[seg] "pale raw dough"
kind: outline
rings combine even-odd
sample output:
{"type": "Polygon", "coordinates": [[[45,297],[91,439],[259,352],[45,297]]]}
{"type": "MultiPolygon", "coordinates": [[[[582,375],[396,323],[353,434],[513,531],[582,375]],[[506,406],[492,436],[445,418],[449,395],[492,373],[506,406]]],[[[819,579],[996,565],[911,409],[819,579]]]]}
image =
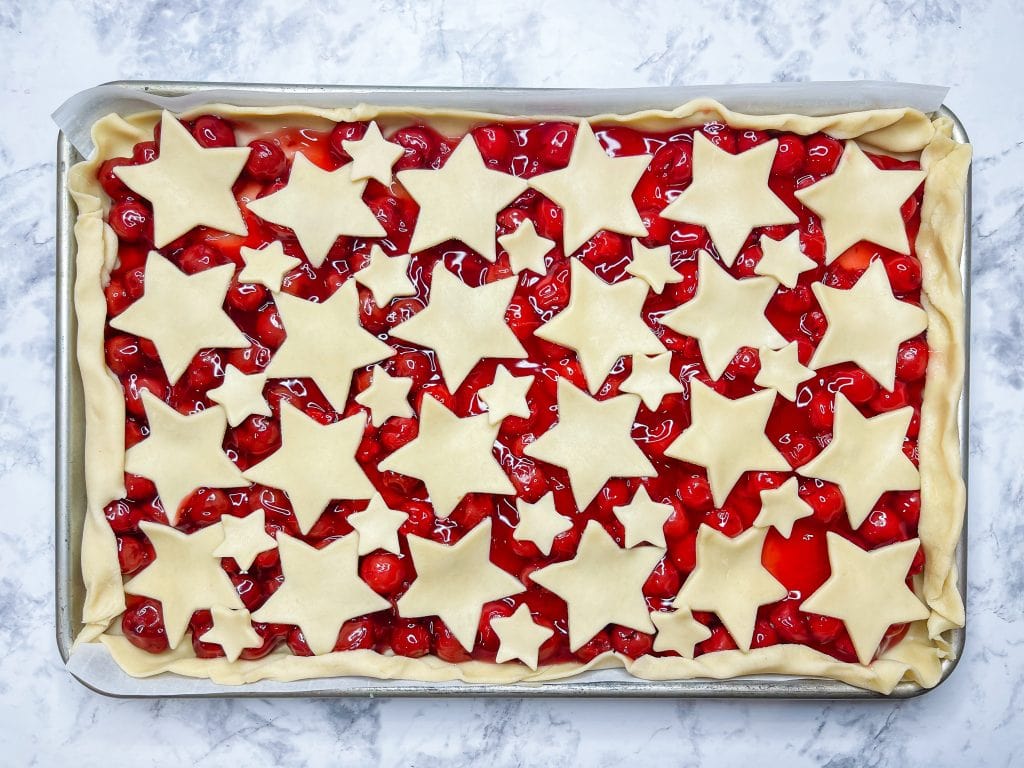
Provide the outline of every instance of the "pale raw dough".
{"type": "Polygon", "coordinates": [[[409,518],[405,512],[394,510],[387,506],[380,494],[375,493],[365,510],[350,514],[347,519],[358,535],[358,555],[366,555],[379,548],[395,554],[401,553],[398,535],[398,530],[409,518]]]}
{"type": "Polygon", "coordinates": [[[527,392],[534,382],[535,376],[513,376],[505,366],[498,366],[492,384],[479,390],[478,397],[487,407],[488,420],[492,425],[499,424],[505,417],[512,416],[526,418],[530,416],[530,409],[526,397],[527,392]]]}
{"type": "Polygon", "coordinates": [[[242,246],[239,251],[245,265],[238,277],[238,282],[243,283],[261,284],[273,292],[280,291],[283,278],[289,272],[302,263],[300,259],[286,255],[281,241],[274,241],[258,249],[242,246]]]}
{"type": "Polygon", "coordinates": [[[232,515],[223,515],[221,520],[224,536],[223,541],[212,553],[217,557],[224,558],[229,557],[234,559],[241,571],[247,572],[259,554],[277,548],[277,541],[265,531],[265,510],[260,508],[243,517],[236,517],[232,515]]]}
{"type": "Polygon", "coordinates": [[[198,638],[203,642],[217,644],[221,646],[228,661],[233,662],[237,660],[243,650],[260,647],[263,641],[252,625],[250,612],[244,608],[233,609],[222,606],[212,606],[213,627],[198,638]]]}
{"type": "Polygon", "coordinates": [[[371,248],[369,264],[354,274],[354,280],[370,290],[375,303],[380,307],[386,307],[395,297],[415,295],[416,289],[408,275],[408,269],[411,258],[409,254],[400,254],[393,256],[386,255],[378,244],[374,244],[371,248]]]}
{"type": "Polygon", "coordinates": [[[539,236],[532,220],[527,219],[520,224],[514,233],[498,236],[498,243],[505,249],[509,256],[509,263],[513,273],[518,274],[525,270],[530,270],[539,275],[544,275],[546,271],[545,257],[555,245],[555,241],[539,236]]]}
{"type": "Polygon", "coordinates": [[[667,612],[651,612],[650,617],[657,630],[654,640],[653,649],[658,652],[667,651],[674,651],[684,658],[693,660],[695,647],[699,643],[711,637],[711,630],[693,617],[692,610],[678,605],[675,611],[667,612]]]}
{"type": "Polygon", "coordinates": [[[783,397],[791,402],[796,400],[798,385],[814,376],[814,370],[801,364],[798,355],[799,347],[795,341],[780,349],[776,350],[769,347],[762,347],[758,349],[759,354],[760,368],[754,379],[756,385],[775,390],[783,397]]]}
{"type": "Polygon", "coordinates": [[[643,280],[647,283],[656,294],[662,293],[666,284],[674,284],[682,281],[683,276],[671,266],[671,246],[667,245],[651,248],[644,247],[636,237],[632,239],[632,259],[625,269],[628,273],[643,280]]]}
{"type": "Polygon", "coordinates": [[[791,289],[796,286],[800,275],[816,266],[813,260],[804,255],[800,247],[799,232],[795,231],[780,240],[776,240],[763,235],[759,238],[763,256],[754,267],[755,274],[774,278],[781,284],[791,289]]]}
{"type": "Polygon", "coordinates": [[[573,524],[571,519],[558,513],[555,506],[553,491],[549,491],[535,503],[529,503],[520,498],[516,499],[516,504],[519,520],[513,531],[513,538],[519,541],[532,541],[545,556],[550,555],[553,542],[558,535],[573,528],[573,524]]]}
{"type": "Polygon", "coordinates": [[[510,617],[492,617],[490,624],[501,643],[496,655],[496,663],[502,663],[512,660],[519,660],[532,670],[537,669],[540,646],[554,634],[554,629],[536,624],[531,617],[530,609],[522,603],[510,617]]]}
{"type": "Polygon", "coordinates": [[[373,426],[380,427],[390,417],[409,418],[415,415],[408,398],[413,383],[412,379],[405,377],[393,377],[379,365],[375,365],[372,370],[370,386],[365,389],[354,397],[356,403],[370,409],[370,421],[373,426]]]}
{"type": "Polygon", "coordinates": [[[354,182],[372,178],[384,185],[390,185],[393,177],[392,167],[405,152],[402,146],[385,140],[376,122],[371,122],[361,140],[343,140],[342,147],[352,158],[351,176],[354,182]]]}
{"type": "Polygon", "coordinates": [[[630,375],[620,385],[620,391],[637,395],[649,410],[654,411],[658,409],[663,399],[667,394],[678,393],[685,391],[684,385],[670,373],[671,353],[667,352],[649,357],[645,355],[633,355],[630,375]]]}
{"type": "Polygon", "coordinates": [[[233,365],[227,364],[224,377],[220,386],[209,390],[206,396],[223,407],[229,424],[234,428],[250,415],[271,416],[271,409],[262,393],[268,377],[265,373],[244,374],[233,365]]]}
{"type": "Polygon", "coordinates": [[[798,478],[792,477],[777,488],[761,490],[760,495],[761,509],[753,524],[754,527],[761,528],[773,527],[785,538],[791,538],[794,522],[813,515],[813,508],[798,496],[798,478]]]}
{"type": "Polygon", "coordinates": [[[621,506],[613,507],[613,514],[624,526],[626,547],[631,548],[641,543],[647,543],[661,547],[667,547],[663,527],[673,511],[672,504],[653,502],[645,486],[640,486],[629,504],[621,506]]]}

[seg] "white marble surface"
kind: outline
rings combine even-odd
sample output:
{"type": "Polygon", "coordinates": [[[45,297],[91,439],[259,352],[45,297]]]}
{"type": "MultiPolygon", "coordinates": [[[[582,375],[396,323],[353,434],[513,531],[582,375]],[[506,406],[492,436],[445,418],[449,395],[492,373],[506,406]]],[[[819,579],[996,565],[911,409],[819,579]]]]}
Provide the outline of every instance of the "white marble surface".
{"type": "Polygon", "coordinates": [[[481,2],[448,0],[334,3],[189,1],[169,2],[0,0],[0,82],[4,115],[0,131],[0,745],[3,765],[55,765],[61,755],[80,764],[269,765],[331,764],[449,766],[476,764],[711,765],[767,756],[777,765],[1013,765],[1024,752],[1024,378],[1022,174],[1024,107],[1022,25],[1016,0],[876,0],[869,2],[750,0],[692,3],[634,2],[481,2]],[[84,690],[65,673],[54,643],[52,580],[53,193],[55,128],[47,114],[69,94],[102,81],[129,77],[334,83],[610,86],[794,79],[885,78],[945,84],[976,145],[975,175],[969,633],[966,656],[950,681],[921,699],[899,703],[398,700],[118,701],[84,690]]]}

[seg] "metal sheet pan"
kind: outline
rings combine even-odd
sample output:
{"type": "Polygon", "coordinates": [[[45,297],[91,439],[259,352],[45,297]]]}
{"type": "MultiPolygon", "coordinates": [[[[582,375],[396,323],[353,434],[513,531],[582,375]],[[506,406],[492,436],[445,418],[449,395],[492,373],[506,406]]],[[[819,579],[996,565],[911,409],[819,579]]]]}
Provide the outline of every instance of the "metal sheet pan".
{"type": "MultiPolygon", "coordinates": [[[[765,677],[712,680],[645,681],[625,676],[623,680],[591,682],[572,678],[538,685],[440,683],[334,678],[301,685],[268,681],[243,686],[224,686],[209,682],[198,692],[174,692],[170,674],[148,680],[146,693],[130,692],[75,675],[80,682],[99,693],[112,696],[266,697],[271,696],[450,696],[714,698],[879,699],[882,695],[837,681],[812,678],[765,677]]],[[[62,131],[57,142],[56,320],[55,557],[56,637],[62,658],[67,663],[80,622],[85,591],[81,576],[80,546],[85,509],[83,393],[75,354],[76,322],[73,309],[73,288],[75,275],[74,206],[67,188],[69,167],[83,159],[62,131]]],[[[262,90],[269,94],[312,94],[340,105],[380,101],[394,102],[396,94],[415,93],[419,99],[437,94],[439,104],[458,94],[460,100],[471,99],[474,92],[485,95],[488,109],[518,113],[522,105],[557,92],[525,89],[382,89],[343,86],[247,85],[153,82],[136,81],[117,84],[162,97],[209,92],[262,90]]],[[[969,291],[971,212],[970,182],[964,198],[966,224],[961,266],[965,297],[965,380],[959,411],[962,469],[965,482],[968,474],[969,291]]],[[[955,659],[944,661],[941,682],[949,677],[963,652],[966,629],[953,630],[950,637],[955,659]]],[[[957,552],[960,591],[966,600],[966,521],[957,552]]],[[[590,96],[595,111],[608,108],[601,100],[603,91],[562,91],[579,104],[590,96]]],[[[889,698],[910,698],[928,691],[915,683],[901,682],[889,698]]],[[[967,143],[967,133],[955,114],[944,105],[936,112],[953,120],[955,140],[967,143]]],[[[793,103],[781,89],[776,112],[793,103]]],[[[718,96],[720,91],[709,87],[709,95],[718,96]]],[[[630,96],[635,102],[642,89],[630,96]]]]}

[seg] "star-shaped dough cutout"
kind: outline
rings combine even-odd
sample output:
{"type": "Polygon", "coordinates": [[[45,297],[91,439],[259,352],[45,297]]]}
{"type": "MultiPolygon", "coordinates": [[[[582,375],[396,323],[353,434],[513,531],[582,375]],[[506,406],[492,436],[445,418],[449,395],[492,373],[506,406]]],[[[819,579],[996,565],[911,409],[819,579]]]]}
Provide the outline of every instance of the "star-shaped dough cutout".
{"type": "Polygon", "coordinates": [[[228,661],[234,663],[240,656],[242,651],[246,649],[261,648],[264,639],[253,629],[250,612],[244,608],[233,609],[222,606],[213,606],[211,610],[213,626],[198,639],[203,642],[220,645],[228,661]]]}
{"type": "Polygon", "coordinates": [[[571,519],[558,513],[555,506],[553,492],[550,491],[535,503],[530,503],[520,498],[515,499],[519,520],[513,531],[513,538],[518,541],[532,541],[545,556],[550,555],[553,542],[558,535],[571,529],[573,524],[571,519]]]}
{"type": "Polygon", "coordinates": [[[647,283],[656,294],[662,293],[666,284],[674,284],[682,281],[683,276],[671,266],[671,247],[667,245],[651,248],[644,247],[635,237],[632,241],[632,260],[626,268],[627,272],[647,283]]]}
{"type": "Polygon", "coordinates": [[[110,327],[152,340],[170,382],[174,384],[186,370],[195,354],[205,348],[239,348],[249,346],[249,341],[223,310],[224,299],[234,271],[233,265],[222,265],[191,275],[186,275],[156,251],[151,251],[146,262],[143,295],[120,314],[110,320],[110,327]]]}
{"type": "Polygon", "coordinates": [[[677,378],[670,373],[671,353],[665,352],[651,357],[643,355],[633,355],[630,375],[620,385],[621,391],[638,395],[650,411],[656,411],[667,394],[683,392],[685,388],[677,378]]]}
{"type": "Polygon", "coordinates": [[[661,216],[671,220],[701,225],[707,230],[723,262],[731,267],[750,233],[755,227],[798,223],[799,218],[769,187],[768,180],[779,142],[774,139],[735,155],[717,147],[700,132],[695,132],[693,146],[693,180],[689,187],[662,211],[661,216]]]}
{"type": "Polygon", "coordinates": [[[144,389],[142,399],[150,430],[149,436],[127,450],[125,457],[125,471],[151,479],[156,486],[160,499],[171,524],[177,524],[179,506],[197,487],[228,488],[248,485],[239,470],[223,451],[222,444],[227,426],[224,411],[219,407],[211,407],[187,416],[179,413],[144,389]]]}
{"type": "Polygon", "coordinates": [[[358,295],[354,282],[348,281],[324,302],[313,302],[283,293],[273,295],[287,336],[264,372],[271,378],[309,377],[313,379],[336,411],[344,411],[354,370],[395,355],[395,350],[361,327],[359,320],[358,295]]]}
{"type": "Polygon", "coordinates": [[[797,470],[802,476],[821,479],[836,483],[842,491],[850,524],[855,529],[861,526],[882,494],[888,491],[907,491],[920,489],[920,474],[902,448],[913,413],[913,408],[909,406],[867,418],[841,393],[837,393],[834,408],[833,440],[822,452],[797,470]]]}
{"type": "Polygon", "coordinates": [[[785,538],[790,538],[794,522],[813,515],[813,508],[799,497],[798,490],[798,481],[794,476],[777,488],[760,491],[761,509],[753,524],[756,528],[766,528],[773,527],[785,538]]]}
{"type": "Polygon", "coordinates": [[[469,287],[453,274],[439,260],[433,268],[428,306],[391,330],[391,336],[435,349],[441,370],[450,391],[455,392],[476,364],[484,358],[526,358],[527,353],[505,321],[505,313],[518,281],[513,276],[474,288],[469,287]]]}
{"type": "Polygon", "coordinates": [[[651,155],[613,158],[607,154],[596,137],[589,123],[582,121],[578,128],[567,168],[535,176],[528,183],[563,209],[563,249],[568,257],[601,229],[631,236],[644,236],[648,234],[632,200],[632,192],[652,159],[651,155]]]}
{"type": "Polygon", "coordinates": [[[705,364],[712,379],[719,379],[738,351],[742,346],[779,348],[786,345],[786,341],[765,315],[765,310],[777,287],[775,279],[763,277],[735,279],[705,251],[698,253],[698,288],[690,300],[667,313],[661,320],[662,324],[679,333],[696,338],[705,364]]]}
{"type": "Polygon", "coordinates": [[[330,501],[337,499],[369,499],[376,491],[356,461],[355,454],[363,434],[365,421],[361,416],[355,415],[329,425],[320,424],[292,405],[282,402],[281,413],[282,447],[244,472],[245,477],[254,482],[284,490],[288,494],[301,532],[307,534],[330,501]]]}
{"type": "Polygon", "coordinates": [[[393,256],[386,255],[378,244],[374,244],[371,248],[369,264],[354,274],[354,279],[371,291],[374,301],[380,307],[384,307],[398,296],[410,296],[416,294],[416,289],[408,275],[408,268],[411,258],[409,254],[401,254],[393,256]]]}
{"type": "Polygon", "coordinates": [[[494,262],[496,257],[495,226],[497,214],[528,187],[521,178],[487,168],[472,135],[466,135],[439,170],[418,169],[401,171],[396,176],[420,208],[409,248],[410,252],[418,252],[453,239],[461,241],[490,262],[494,262]]]}
{"type": "Polygon", "coordinates": [[[539,236],[531,219],[525,219],[514,233],[498,236],[498,242],[506,251],[509,255],[510,268],[516,274],[528,269],[539,275],[545,275],[546,267],[544,258],[555,245],[555,241],[539,236]]]}
{"type": "Polygon", "coordinates": [[[379,493],[375,493],[365,510],[350,514],[347,519],[359,536],[358,547],[358,555],[366,555],[378,548],[396,554],[400,554],[398,531],[401,525],[407,521],[408,517],[406,513],[389,508],[379,493]]]}
{"type": "Polygon", "coordinates": [[[446,545],[413,535],[408,536],[409,549],[417,577],[397,603],[398,615],[410,618],[436,615],[445,623],[462,646],[471,651],[474,647],[483,605],[487,602],[526,591],[524,585],[510,574],[492,563],[490,559],[492,521],[486,518],[454,545],[446,545]]]}
{"type": "Polygon", "coordinates": [[[408,399],[413,380],[406,377],[392,377],[379,365],[375,365],[372,371],[370,386],[354,397],[356,403],[370,409],[370,421],[373,426],[379,427],[389,418],[395,416],[406,418],[414,416],[414,411],[408,399]]]}
{"type": "Polygon", "coordinates": [[[657,652],[672,651],[687,659],[693,659],[696,645],[711,637],[711,630],[693,617],[692,611],[684,607],[679,607],[673,612],[651,612],[650,617],[657,630],[652,649],[657,652]]]}
{"type": "Polygon", "coordinates": [[[243,517],[236,517],[232,515],[222,515],[221,522],[223,528],[224,538],[213,554],[217,557],[234,559],[241,571],[247,572],[259,554],[277,548],[277,541],[265,531],[265,511],[260,508],[243,517]]]}
{"type": "Polygon", "coordinates": [[[376,122],[371,122],[368,126],[363,138],[358,140],[343,140],[342,147],[352,158],[351,177],[355,182],[372,178],[384,185],[389,185],[392,180],[392,168],[404,152],[403,146],[385,140],[376,122]]]}
{"type": "Polygon", "coordinates": [[[319,549],[281,532],[277,534],[283,578],[281,585],[252,617],[255,621],[297,625],[315,655],[330,653],[337,642],[339,632],[344,621],[389,608],[390,603],[371,589],[358,575],[357,535],[344,536],[319,549]]]}
{"type": "Polygon", "coordinates": [[[478,396],[488,409],[487,413],[489,421],[492,425],[498,424],[505,418],[509,416],[516,416],[524,418],[530,417],[530,409],[526,397],[527,392],[534,381],[535,376],[513,376],[505,366],[498,366],[492,384],[479,390],[478,396]]]}
{"type": "Polygon", "coordinates": [[[774,392],[766,390],[737,399],[731,399],[719,394],[693,377],[690,381],[691,391],[691,423],[664,452],[668,456],[706,468],[715,506],[721,507],[738,480],[746,471],[785,471],[791,468],[765,434],[765,427],[775,401],[774,392]]]}
{"type": "Polygon", "coordinates": [[[517,659],[533,670],[537,669],[540,646],[554,634],[553,629],[534,623],[528,605],[521,604],[510,617],[493,617],[490,623],[493,630],[499,639],[500,643],[495,659],[498,664],[517,659]]]}
{"type": "Polygon", "coordinates": [[[880,170],[854,141],[847,141],[840,161],[834,173],[807,187],[796,191],[796,198],[820,217],[826,244],[826,264],[830,264],[850,247],[861,241],[869,241],[902,254],[910,254],[910,246],[900,208],[926,178],[925,171],[895,170],[880,170]]]}
{"type": "Polygon", "coordinates": [[[587,523],[575,556],[572,560],[552,564],[533,573],[531,579],[560,597],[567,603],[570,650],[575,652],[608,624],[615,623],[643,632],[655,631],[642,590],[644,583],[665,552],[662,548],[645,546],[623,549],[619,547],[598,521],[592,520],[587,523]]]}
{"type": "Polygon", "coordinates": [[[228,363],[222,384],[208,391],[208,397],[223,407],[230,425],[234,428],[252,414],[270,416],[272,412],[262,393],[267,380],[266,373],[244,374],[232,365],[228,363]]]}
{"type": "Polygon", "coordinates": [[[300,259],[286,255],[281,241],[274,241],[258,249],[241,246],[240,253],[245,265],[239,274],[237,279],[241,283],[260,284],[275,292],[280,291],[282,281],[285,275],[301,263],[300,259]]]}
{"type": "Polygon", "coordinates": [[[644,542],[664,548],[666,543],[663,527],[673,511],[671,504],[653,502],[645,486],[640,486],[629,504],[612,508],[613,514],[623,524],[625,531],[625,544],[628,549],[644,542]]]}
{"type": "Polygon", "coordinates": [[[565,309],[535,331],[536,337],[567,347],[576,351],[591,393],[596,393],[619,358],[624,355],[654,354],[666,351],[661,342],[644,322],[642,316],[642,307],[648,292],[648,286],[641,280],[631,278],[613,285],[606,282],[592,272],[579,259],[571,259],[570,300],[565,309]]]}
{"type": "Polygon", "coordinates": [[[383,471],[393,471],[422,480],[426,486],[437,518],[446,519],[466,494],[473,492],[503,494],[511,494],[516,492],[492,452],[499,426],[490,424],[485,414],[460,418],[433,397],[423,398],[417,437],[380,462],[378,467],[383,471]]]}
{"type": "Polygon", "coordinates": [[[697,537],[696,567],[686,580],[672,605],[691,609],[716,613],[738,646],[744,651],[750,650],[758,608],[786,597],[789,591],[761,564],[762,550],[767,533],[766,529],[750,528],[733,539],[706,524],[701,524],[697,537]]]}
{"type": "Polygon", "coordinates": [[[278,191],[248,203],[248,209],[264,220],[292,229],[309,262],[316,268],[321,267],[338,236],[377,237],[386,235],[386,231],[363,200],[362,196],[367,183],[365,179],[357,181],[352,178],[352,163],[333,171],[326,171],[317,166],[301,152],[295,152],[287,185],[278,191]]]}
{"type": "Polygon", "coordinates": [[[810,366],[816,369],[842,362],[853,362],[862,368],[889,391],[894,388],[897,356],[900,343],[917,335],[926,329],[928,322],[927,314],[922,308],[895,298],[883,262],[875,260],[852,287],[843,291],[817,282],[811,287],[827,320],[826,330],[811,359],[810,366]]]}
{"type": "Polygon", "coordinates": [[[614,477],[650,477],[656,475],[656,470],[630,436],[640,400],[634,395],[622,395],[600,401],[594,399],[564,378],[557,382],[558,422],[523,450],[526,455],[567,469],[576,505],[582,510],[590,503],[608,480],[614,477]]]}
{"type": "Polygon", "coordinates": [[[221,524],[210,525],[189,535],[165,525],[144,521],[139,527],[149,540],[155,552],[154,560],[125,585],[125,593],[153,598],[161,602],[163,620],[169,647],[174,650],[183,638],[193,612],[218,606],[243,609],[243,603],[214,552],[223,539],[221,524]]]}
{"type": "Polygon", "coordinates": [[[797,388],[799,384],[814,376],[814,370],[800,364],[798,356],[798,346],[796,342],[792,342],[778,351],[765,346],[759,349],[760,368],[754,380],[756,385],[777,391],[784,398],[792,402],[796,399],[797,388]]]}
{"type": "Polygon", "coordinates": [[[804,255],[800,247],[799,233],[795,231],[782,239],[777,240],[761,235],[760,244],[763,255],[754,268],[755,274],[774,278],[781,284],[791,289],[795,287],[801,274],[816,267],[816,262],[804,255]]]}
{"type": "Polygon", "coordinates": [[[150,201],[154,215],[154,246],[161,248],[197,226],[206,226],[236,235],[245,235],[247,231],[241,212],[231,189],[242,170],[250,153],[249,147],[205,148],[198,144],[186,128],[167,111],[162,114],[159,156],[151,162],[139,165],[123,165],[114,169],[114,174],[135,192],[150,201]]]}
{"type": "Polygon", "coordinates": [[[867,551],[830,530],[827,537],[831,574],[822,586],[801,603],[801,611],[839,618],[846,626],[860,662],[865,665],[870,663],[886,631],[894,624],[928,619],[930,611],[906,584],[906,578],[920,544],[917,538],[867,551]]]}

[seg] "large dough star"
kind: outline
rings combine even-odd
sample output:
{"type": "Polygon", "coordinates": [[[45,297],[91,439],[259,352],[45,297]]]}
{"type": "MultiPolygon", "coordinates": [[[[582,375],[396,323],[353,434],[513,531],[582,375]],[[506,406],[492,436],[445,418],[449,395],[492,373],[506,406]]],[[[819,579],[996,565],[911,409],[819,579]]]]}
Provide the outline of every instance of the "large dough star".
{"type": "Polygon", "coordinates": [[[624,355],[654,354],[666,351],[664,346],[642,319],[642,308],[648,293],[648,285],[639,279],[631,278],[615,284],[609,284],[593,273],[579,259],[571,259],[570,300],[565,309],[534,332],[537,337],[576,350],[591,394],[597,392],[617,360],[624,355]]]}
{"type": "Polygon", "coordinates": [[[417,478],[424,481],[437,518],[447,518],[466,494],[473,492],[503,494],[514,494],[514,488],[493,454],[495,440],[500,425],[490,425],[487,413],[460,418],[433,397],[423,397],[417,437],[380,462],[379,468],[417,478]]]}
{"type": "Polygon", "coordinates": [[[625,550],[619,547],[598,521],[592,520],[587,523],[575,556],[572,560],[553,564],[534,572],[530,579],[561,597],[567,604],[570,650],[575,652],[608,624],[615,623],[643,632],[655,632],[642,590],[644,583],[665,552],[662,547],[640,546],[625,550]]]}
{"type": "Polygon", "coordinates": [[[114,169],[114,173],[132,190],[151,202],[154,214],[154,246],[161,248],[197,226],[207,226],[237,235],[245,235],[247,230],[232,188],[243,168],[250,152],[249,147],[205,148],[198,144],[185,127],[165,110],[162,115],[159,155],[154,161],[140,165],[123,165],[114,169]]]}
{"type": "Polygon", "coordinates": [[[224,299],[234,271],[234,265],[222,265],[191,275],[186,275],[156,251],[151,251],[146,262],[143,295],[119,315],[110,320],[110,327],[150,339],[155,346],[170,383],[174,384],[186,370],[195,354],[203,348],[241,348],[249,345],[244,335],[223,310],[224,299]]]}
{"type": "Polygon", "coordinates": [[[693,180],[690,186],[662,211],[661,216],[676,221],[698,224],[706,228],[726,266],[732,266],[744,242],[754,227],[797,223],[800,218],[769,188],[768,181],[778,144],[775,139],[736,155],[719,148],[698,131],[694,134],[693,153],[693,180]]]}
{"type": "Polygon", "coordinates": [[[596,400],[563,378],[557,383],[558,422],[523,450],[526,455],[567,469],[576,505],[582,510],[590,503],[608,480],[614,477],[652,477],[657,471],[630,436],[640,401],[635,395],[621,395],[601,401],[596,400]]]}
{"type": "Polygon", "coordinates": [[[569,256],[594,235],[603,230],[643,237],[647,232],[632,200],[632,193],[651,160],[651,155],[613,158],[606,153],[587,122],[583,121],[579,124],[568,167],[530,178],[529,184],[563,208],[563,246],[565,254],[569,256]]]}
{"type": "Polygon", "coordinates": [[[798,468],[797,472],[806,477],[819,478],[838,484],[843,494],[850,525],[856,529],[864,522],[883,493],[890,491],[916,490],[920,488],[920,474],[902,448],[913,413],[911,406],[867,418],[839,392],[835,400],[835,415],[832,442],[809,462],[798,468]]]}

